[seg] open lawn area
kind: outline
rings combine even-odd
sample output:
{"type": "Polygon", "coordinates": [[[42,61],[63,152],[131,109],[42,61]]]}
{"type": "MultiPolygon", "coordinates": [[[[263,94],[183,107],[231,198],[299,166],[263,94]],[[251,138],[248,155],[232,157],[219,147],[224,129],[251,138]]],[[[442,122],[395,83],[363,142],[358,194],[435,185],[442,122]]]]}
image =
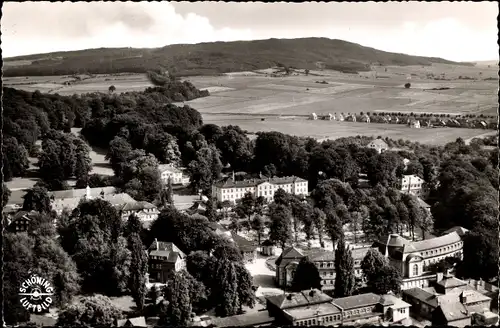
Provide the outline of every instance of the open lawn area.
{"type": "Polygon", "coordinates": [[[477,129],[455,128],[426,128],[414,129],[410,128],[405,125],[395,124],[384,124],[353,122],[345,122],[313,120],[308,120],[302,117],[282,119],[275,117],[266,117],[264,122],[260,117],[240,115],[204,115],[204,122],[220,125],[237,125],[251,133],[275,131],[298,136],[316,138],[321,140],[326,139],[333,139],[350,136],[361,135],[378,137],[376,136],[388,137],[394,139],[403,139],[428,144],[442,145],[446,143],[454,141],[459,137],[466,139],[472,138],[484,134],[484,130],[477,129]]]}

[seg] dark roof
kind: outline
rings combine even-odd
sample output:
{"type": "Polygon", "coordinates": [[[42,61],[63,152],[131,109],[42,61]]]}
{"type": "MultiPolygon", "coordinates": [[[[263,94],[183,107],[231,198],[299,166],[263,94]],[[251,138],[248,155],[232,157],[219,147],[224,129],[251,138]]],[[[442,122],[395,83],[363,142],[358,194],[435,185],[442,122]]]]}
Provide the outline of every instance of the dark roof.
{"type": "Polygon", "coordinates": [[[380,299],[380,296],[373,293],[368,293],[362,294],[342,298],[334,299],[332,303],[338,306],[344,310],[352,309],[365,306],[373,305],[378,303],[380,299]]]}
{"type": "Polygon", "coordinates": [[[307,290],[297,293],[292,293],[276,295],[266,297],[267,301],[268,301],[276,306],[281,309],[285,309],[303,306],[324,303],[332,301],[332,298],[327,295],[316,289],[311,290],[307,290]],[[312,297],[309,293],[313,292],[312,297]]]}
{"type": "Polygon", "coordinates": [[[307,254],[307,256],[312,262],[329,261],[334,261],[335,257],[335,253],[333,251],[329,251],[321,249],[317,250],[314,250],[307,254]]]}
{"type": "Polygon", "coordinates": [[[185,258],[185,254],[174,244],[170,242],[154,241],[148,249],[150,256],[157,256],[164,257],[167,262],[177,262],[178,257],[185,258]]]}
{"type": "Polygon", "coordinates": [[[136,211],[146,209],[156,209],[156,206],[148,202],[144,201],[138,201],[134,203],[127,203],[116,209],[120,210],[125,211],[136,211]]]}
{"type": "Polygon", "coordinates": [[[471,316],[468,312],[464,305],[458,301],[453,302],[446,302],[441,304],[434,310],[441,314],[446,320],[447,322],[451,322],[467,318],[471,316]]]}
{"type": "Polygon", "coordinates": [[[274,246],[277,244],[272,241],[268,239],[266,240],[260,244],[262,245],[260,246],[274,246]]]}
{"type": "Polygon", "coordinates": [[[294,247],[290,247],[286,249],[285,249],[274,263],[278,266],[282,264],[285,265],[290,262],[294,260],[299,260],[303,258],[305,256],[299,250],[294,247]]]}
{"type": "Polygon", "coordinates": [[[231,232],[231,236],[233,240],[239,249],[243,252],[252,252],[256,250],[257,246],[255,245],[250,241],[234,232],[231,232]]]}
{"type": "Polygon", "coordinates": [[[288,184],[298,182],[305,182],[307,181],[299,177],[293,176],[288,177],[276,177],[264,179],[248,179],[241,181],[234,181],[231,179],[226,180],[215,183],[215,186],[221,188],[241,188],[254,187],[265,182],[269,182],[269,183],[278,185],[283,184],[288,184]]]}
{"type": "Polygon", "coordinates": [[[220,318],[215,318],[211,320],[212,324],[217,327],[240,327],[271,323],[274,322],[274,318],[270,316],[267,311],[261,311],[254,313],[247,313],[228,317],[220,318]]]}
{"type": "Polygon", "coordinates": [[[441,281],[437,282],[437,284],[445,288],[453,288],[462,286],[466,286],[467,284],[466,282],[458,279],[452,276],[448,276],[450,277],[443,277],[443,279],[441,281]]]}
{"type": "Polygon", "coordinates": [[[418,300],[434,308],[438,306],[438,301],[435,295],[424,290],[420,288],[410,288],[412,289],[407,289],[402,291],[402,293],[418,300]]]}

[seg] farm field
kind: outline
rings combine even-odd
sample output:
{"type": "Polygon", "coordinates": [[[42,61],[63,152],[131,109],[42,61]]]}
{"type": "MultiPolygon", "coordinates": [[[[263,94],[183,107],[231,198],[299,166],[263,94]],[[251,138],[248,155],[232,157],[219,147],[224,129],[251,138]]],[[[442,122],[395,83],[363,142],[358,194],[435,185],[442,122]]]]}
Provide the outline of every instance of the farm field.
{"type": "Polygon", "coordinates": [[[298,136],[315,138],[320,140],[333,139],[350,136],[361,135],[378,137],[376,136],[388,137],[394,139],[403,139],[427,144],[440,145],[454,141],[459,137],[465,139],[469,139],[486,134],[484,130],[459,128],[428,128],[412,129],[404,125],[396,124],[381,124],[371,123],[326,121],[318,120],[314,121],[306,119],[302,117],[290,118],[267,118],[263,122],[259,117],[247,115],[216,115],[205,114],[203,122],[220,125],[226,125],[230,124],[237,125],[251,133],[260,132],[276,131],[284,133],[298,136]]]}

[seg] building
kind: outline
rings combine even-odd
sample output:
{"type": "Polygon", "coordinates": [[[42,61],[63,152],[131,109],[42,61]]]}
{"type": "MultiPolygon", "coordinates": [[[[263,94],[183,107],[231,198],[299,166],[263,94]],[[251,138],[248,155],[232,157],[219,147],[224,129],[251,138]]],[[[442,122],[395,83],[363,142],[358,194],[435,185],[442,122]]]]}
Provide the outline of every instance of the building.
{"type": "Polygon", "coordinates": [[[7,218],[7,230],[10,232],[24,232],[28,231],[30,223],[32,217],[39,214],[38,212],[34,211],[26,212],[28,211],[20,211],[16,213],[7,218]]]}
{"type": "Polygon", "coordinates": [[[211,320],[210,321],[209,325],[215,327],[251,327],[261,327],[270,326],[274,323],[275,319],[269,315],[267,311],[261,311],[254,313],[248,313],[237,315],[221,318],[218,317],[211,320]]]}
{"type": "Polygon", "coordinates": [[[231,239],[235,244],[240,251],[240,252],[243,257],[244,261],[252,263],[256,260],[257,256],[257,246],[253,243],[245,238],[233,232],[231,232],[231,239]]]}
{"type": "Polygon", "coordinates": [[[389,312],[394,313],[398,309],[404,309],[408,312],[409,304],[401,301],[397,302],[390,296],[381,296],[371,293],[364,294],[334,299],[316,289],[312,289],[296,293],[290,293],[266,297],[266,305],[270,316],[275,318],[274,325],[315,326],[323,325],[326,326],[351,325],[375,323],[379,323],[389,316],[389,312]]]}
{"type": "Polygon", "coordinates": [[[353,114],[349,113],[345,118],[345,121],[352,122],[356,122],[356,116],[353,114]]]}
{"type": "Polygon", "coordinates": [[[171,179],[171,181],[172,185],[176,185],[183,184],[183,172],[174,166],[169,164],[162,164],[158,166],[158,171],[159,169],[161,179],[164,184],[168,184],[169,179],[171,179]]]}
{"type": "Polygon", "coordinates": [[[421,196],[425,194],[425,181],[421,178],[415,175],[403,175],[403,176],[400,181],[397,185],[396,187],[403,193],[405,193],[417,196],[421,196]]]}
{"type": "Polygon", "coordinates": [[[398,298],[391,293],[381,296],[380,303],[387,306],[388,308],[386,312],[385,320],[395,323],[405,323],[409,318],[411,305],[398,298]]]}
{"type": "Polygon", "coordinates": [[[417,287],[428,287],[429,283],[436,280],[436,276],[427,271],[427,267],[431,264],[438,262],[444,258],[453,256],[462,259],[463,242],[461,237],[456,231],[444,235],[416,242],[410,241],[396,234],[391,234],[384,240],[375,242],[372,246],[379,250],[388,260],[390,264],[398,269],[402,274],[402,290],[417,287]]]}
{"type": "Polygon", "coordinates": [[[223,181],[216,183],[212,186],[212,197],[216,198],[219,202],[228,201],[234,203],[238,200],[244,197],[245,193],[250,192],[256,197],[262,196],[269,202],[273,200],[274,194],[278,189],[282,189],[287,192],[296,195],[308,196],[308,181],[298,177],[292,176],[279,178],[278,177],[263,179],[249,179],[241,181],[236,181],[233,179],[223,181]]]}
{"type": "Polygon", "coordinates": [[[268,239],[261,243],[261,254],[267,256],[274,256],[276,252],[276,244],[272,241],[268,239]]]}
{"type": "Polygon", "coordinates": [[[439,305],[432,313],[432,326],[452,326],[461,328],[472,325],[471,315],[462,303],[455,301],[457,302],[444,303],[439,305]]]}
{"type": "Polygon", "coordinates": [[[118,211],[123,220],[126,220],[131,214],[135,214],[141,222],[153,221],[157,218],[160,212],[156,206],[148,202],[144,201],[137,201],[135,202],[128,202],[122,205],[116,205],[115,207],[118,211]]]}
{"type": "Polygon", "coordinates": [[[170,242],[158,241],[156,238],[148,249],[149,265],[149,279],[156,282],[165,283],[169,280],[173,273],[177,272],[185,268],[186,255],[176,246],[170,242]]]}
{"type": "MultiPolygon", "coordinates": [[[[305,254],[296,248],[294,247],[289,247],[283,251],[276,261],[276,273],[275,280],[280,287],[290,286],[293,279],[293,275],[298,264],[303,258],[307,256],[311,262],[315,264],[318,269],[321,278],[322,290],[334,290],[335,272],[334,266],[335,256],[334,252],[321,249],[311,251],[305,254]]],[[[351,250],[354,261],[355,276],[358,278],[362,277],[361,263],[369,248],[356,248],[351,250]]]]}
{"type": "Polygon", "coordinates": [[[370,123],[370,116],[369,116],[366,114],[363,115],[362,114],[359,121],[361,122],[370,123]]]}
{"type": "Polygon", "coordinates": [[[117,320],[116,325],[118,327],[148,327],[148,325],[146,323],[145,317],[137,317],[133,318],[123,319],[117,320]]]}
{"type": "Polygon", "coordinates": [[[379,154],[383,152],[388,150],[389,148],[386,142],[381,139],[376,139],[372,141],[367,145],[368,148],[375,149],[379,154]]]}
{"type": "Polygon", "coordinates": [[[413,118],[410,118],[408,122],[408,126],[411,128],[419,128],[421,127],[420,122],[420,121],[413,118]]]}
{"type": "Polygon", "coordinates": [[[309,117],[310,120],[317,120],[317,114],[315,113],[311,113],[311,115],[309,117]]]}
{"type": "Polygon", "coordinates": [[[411,309],[414,316],[430,320],[441,322],[446,319],[451,321],[464,319],[466,318],[444,317],[438,312],[442,310],[447,310],[451,308],[465,310],[468,314],[469,321],[472,313],[483,313],[490,310],[491,306],[491,298],[486,296],[475,290],[464,281],[456,278],[450,274],[437,273],[435,280],[430,287],[421,288],[417,287],[405,290],[403,290],[403,300],[412,305],[411,309]],[[437,309],[441,306],[443,306],[441,310],[437,309]],[[437,317],[434,316],[437,312],[437,317]]]}

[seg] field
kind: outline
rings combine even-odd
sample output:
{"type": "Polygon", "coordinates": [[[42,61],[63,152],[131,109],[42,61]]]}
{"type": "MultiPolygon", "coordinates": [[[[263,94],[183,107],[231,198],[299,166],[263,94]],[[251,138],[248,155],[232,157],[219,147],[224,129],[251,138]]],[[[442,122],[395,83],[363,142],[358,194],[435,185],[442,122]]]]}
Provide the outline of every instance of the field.
{"type": "MultiPolygon", "coordinates": [[[[294,70],[290,76],[271,77],[273,69],[224,74],[219,76],[195,76],[186,78],[198,88],[210,90],[211,96],[185,102],[202,114],[205,122],[222,125],[237,124],[250,132],[273,131],[319,138],[335,138],[352,135],[378,135],[429,143],[443,144],[459,137],[468,138],[483,134],[482,130],[448,128],[432,129],[413,129],[400,125],[350,123],[322,121],[307,121],[306,117],[314,112],[318,115],[333,113],[388,112],[497,115],[498,66],[463,66],[448,64],[434,64],[430,66],[372,66],[372,71],[355,74],[346,74],[330,70],[317,71],[311,70],[307,76],[302,70],[294,70]],[[403,88],[406,82],[412,83],[409,89],[403,88]],[[450,88],[446,90],[430,90],[437,88],[450,88]]],[[[81,76],[81,81],[69,76],[25,77],[4,78],[4,84],[20,89],[68,95],[92,92],[108,92],[109,85],[114,85],[117,93],[131,91],[140,91],[151,85],[144,74],[110,74],[93,76],[81,76]]]]}

